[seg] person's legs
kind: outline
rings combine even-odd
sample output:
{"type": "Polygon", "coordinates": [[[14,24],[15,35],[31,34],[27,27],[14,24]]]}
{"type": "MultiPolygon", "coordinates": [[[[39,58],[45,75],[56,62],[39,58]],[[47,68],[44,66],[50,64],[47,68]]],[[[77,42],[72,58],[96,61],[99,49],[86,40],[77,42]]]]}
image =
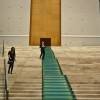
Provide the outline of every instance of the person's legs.
{"type": "Polygon", "coordinates": [[[44,59],[45,55],[45,50],[43,50],[43,51],[42,55],[43,53],[42,59],[44,59]]]}
{"type": "Polygon", "coordinates": [[[11,68],[11,74],[12,74],[14,63],[12,63],[11,68]]]}
{"type": "Polygon", "coordinates": [[[9,64],[8,73],[9,74],[10,73],[11,65],[12,64],[9,64]]]}

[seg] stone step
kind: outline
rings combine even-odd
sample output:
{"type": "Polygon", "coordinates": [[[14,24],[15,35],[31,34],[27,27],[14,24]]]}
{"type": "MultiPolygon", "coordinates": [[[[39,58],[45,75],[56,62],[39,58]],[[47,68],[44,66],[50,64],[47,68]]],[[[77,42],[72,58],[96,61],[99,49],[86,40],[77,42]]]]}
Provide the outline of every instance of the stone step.
{"type": "Polygon", "coordinates": [[[4,91],[1,92],[0,93],[0,97],[5,95],[4,94],[3,92],[4,92],[4,91]]]}
{"type": "Polygon", "coordinates": [[[29,80],[19,79],[12,79],[9,81],[7,82],[14,83],[21,82],[25,84],[29,84],[27,83],[31,84],[32,82],[32,84],[37,83],[41,83],[43,81],[36,79],[38,80],[32,80],[34,79],[30,80],[32,79],[29,80]],[[23,81],[20,81],[21,80],[23,81]]]}
{"type": "Polygon", "coordinates": [[[23,87],[23,86],[27,87],[25,86],[29,87],[27,86],[32,87],[30,86],[35,87],[41,87],[42,85],[42,83],[35,84],[31,83],[33,84],[26,84],[22,83],[24,84],[18,83],[10,83],[7,85],[12,86],[23,87]]]}
{"type": "MultiPolygon", "coordinates": [[[[10,89],[21,89],[19,88],[24,89],[29,89],[27,90],[32,89],[41,89],[43,87],[41,86],[14,86],[12,85],[7,87],[10,89]]],[[[0,88],[1,89],[3,89],[3,87],[0,88]]]]}
{"type": "Polygon", "coordinates": [[[0,96],[0,100],[5,100],[3,99],[5,98],[0,96]]]}
{"type": "Polygon", "coordinates": [[[43,95],[41,94],[37,93],[39,94],[33,93],[28,92],[30,93],[23,93],[19,92],[21,93],[9,93],[9,97],[41,97],[43,95]]]}
{"type": "Polygon", "coordinates": [[[78,97],[83,97],[92,98],[90,97],[95,98],[100,98],[100,94],[94,94],[96,93],[92,94],[84,93],[86,94],[77,94],[78,97]]]}
{"type": "Polygon", "coordinates": [[[97,85],[95,86],[100,86],[100,84],[96,83],[94,84],[94,83],[82,84],[78,83],[80,84],[75,83],[77,84],[71,84],[74,86],[88,86],[86,85],[90,86],[94,86],[97,85]]]}
{"type": "Polygon", "coordinates": [[[42,100],[42,97],[9,97],[9,100],[42,100]]]}
{"type": "Polygon", "coordinates": [[[0,100],[4,100],[4,91],[5,87],[4,80],[0,80],[0,100]]]}
{"type": "Polygon", "coordinates": [[[17,93],[21,92],[22,93],[26,92],[27,94],[27,92],[40,93],[43,91],[40,89],[34,90],[36,89],[28,89],[24,90],[20,89],[22,90],[14,89],[10,89],[8,90],[12,93],[17,93]]]}
{"type": "Polygon", "coordinates": [[[90,94],[100,94],[100,90],[75,90],[73,91],[77,94],[87,94],[85,93],[90,94]]]}
{"type": "Polygon", "coordinates": [[[100,90],[100,87],[73,87],[74,90],[100,90]]]}

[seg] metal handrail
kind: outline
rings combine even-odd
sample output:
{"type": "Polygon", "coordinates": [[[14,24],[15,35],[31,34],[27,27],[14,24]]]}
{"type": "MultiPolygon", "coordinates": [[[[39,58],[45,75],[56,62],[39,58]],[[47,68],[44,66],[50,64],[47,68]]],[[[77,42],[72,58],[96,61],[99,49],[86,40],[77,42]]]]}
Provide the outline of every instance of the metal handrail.
{"type": "Polygon", "coordinates": [[[9,100],[8,97],[9,92],[8,89],[7,78],[7,74],[6,63],[6,59],[4,57],[4,39],[3,41],[3,45],[2,56],[4,59],[4,80],[5,86],[4,90],[5,88],[4,92],[4,96],[5,100],[9,100]]]}
{"type": "Polygon", "coordinates": [[[8,87],[7,80],[7,73],[6,64],[6,60],[4,58],[4,76],[5,80],[4,78],[5,84],[5,100],[10,100],[8,99],[9,95],[8,87]]]}

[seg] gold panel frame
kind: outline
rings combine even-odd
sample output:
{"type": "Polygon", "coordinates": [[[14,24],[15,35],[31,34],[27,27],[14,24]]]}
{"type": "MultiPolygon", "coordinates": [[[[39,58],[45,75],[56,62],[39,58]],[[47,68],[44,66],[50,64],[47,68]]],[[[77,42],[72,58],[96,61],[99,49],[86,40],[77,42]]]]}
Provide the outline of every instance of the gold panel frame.
{"type": "Polygon", "coordinates": [[[51,45],[58,46],[62,45],[61,44],[61,0],[31,0],[31,8],[30,12],[31,10],[30,21],[30,29],[29,44],[35,46],[36,46],[40,44],[40,38],[51,38],[51,45]]]}

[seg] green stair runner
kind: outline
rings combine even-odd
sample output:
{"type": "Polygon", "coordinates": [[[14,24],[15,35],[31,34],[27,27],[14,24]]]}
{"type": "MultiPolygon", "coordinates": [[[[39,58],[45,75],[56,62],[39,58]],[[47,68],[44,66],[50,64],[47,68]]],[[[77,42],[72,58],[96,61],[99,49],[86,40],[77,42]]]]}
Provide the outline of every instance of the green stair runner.
{"type": "Polygon", "coordinates": [[[67,79],[61,72],[60,67],[59,69],[59,64],[53,53],[54,52],[50,49],[52,48],[47,47],[45,50],[45,54],[46,52],[44,60],[42,61],[43,71],[43,100],[76,100],[75,95],[74,95],[67,79]]]}

